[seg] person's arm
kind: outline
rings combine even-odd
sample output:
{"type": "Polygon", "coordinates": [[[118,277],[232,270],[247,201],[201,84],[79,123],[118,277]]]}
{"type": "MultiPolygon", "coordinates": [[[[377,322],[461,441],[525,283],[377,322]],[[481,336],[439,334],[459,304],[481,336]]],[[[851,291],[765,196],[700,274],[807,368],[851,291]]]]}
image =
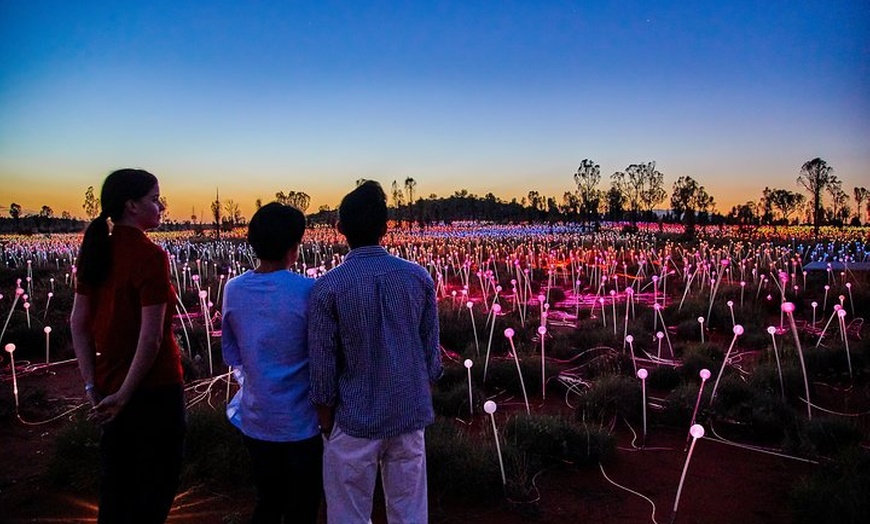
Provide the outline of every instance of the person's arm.
{"type": "Polygon", "coordinates": [[[241,354],[233,327],[234,319],[232,313],[232,308],[231,304],[235,298],[232,292],[232,288],[229,284],[225,287],[222,308],[223,314],[221,326],[221,337],[222,357],[225,364],[232,367],[237,368],[242,365],[241,354]]]}
{"type": "Polygon", "coordinates": [[[93,418],[102,424],[109,422],[114,419],[130,399],[151,368],[156,358],[162,341],[164,320],[167,303],[143,306],[141,312],[141,325],[136,350],[130,367],[120,389],[116,392],[103,398],[93,409],[93,418]]]}
{"type": "Polygon", "coordinates": [[[443,370],[440,353],[439,328],[439,321],[437,307],[437,298],[434,283],[430,277],[425,282],[425,301],[420,326],[420,335],[423,349],[425,353],[425,359],[430,383],[434,383],[441,378],[443,370]]]}
{"type": "Polygon", "coordinates": [[[84,382],[86,394],[92,405],[96,405],[103,399],[95,387],[95,350],[93,338],[90,329],[92,317],[92,310],[91,301],[89,296],[76,293],[70,318],[70,322],[73,346],[81,376],[84,382]]]}
{"type": "Polygon", "coordinates": [[[309,300],[308,319],[308,340],[310,364],[310,376],[311,386],[310,399],[316,410],[322,434],[329,435],[332,431],[334,424],[335,406],[337,398],[337,376],[336,359],[338,328],[329,291],[325,286],[315,284],[309,300]]]}

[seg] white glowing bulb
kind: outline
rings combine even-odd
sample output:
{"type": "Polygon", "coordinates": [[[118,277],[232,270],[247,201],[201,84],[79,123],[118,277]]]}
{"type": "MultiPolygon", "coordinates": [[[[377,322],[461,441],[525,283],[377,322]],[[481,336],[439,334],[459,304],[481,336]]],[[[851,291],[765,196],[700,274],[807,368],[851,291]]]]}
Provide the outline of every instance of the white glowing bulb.
{"type": "Polygon", "coordinates": [[[44,333],[49,334],[52,330],[53,329],[49,326],[47,326],[43,328],[44,333]]]}
{"type": "Polygon", "coordinates": [[[776,331],[776,327],[773,326],[769,326],[767,329],[768,334],[773,335],[774,335],[776,331]]]}
{"type": "Polygon", "coordinates": [[[466,359],[464,362],[464,366],[468,369],[470,369],[473,365],[473,361],[470,359],[466,359]]]}
{"type": "Polygon", "coordinates": [[[656,338],[657,338],[660,340],[664,338],[664,333],[660,331],[659,330],[656,334],[656,338]]]}
{"type": "Polygon", "coordinates": [[[837,313],[840,318],[843,318],[847,315],[846,310],[842,309],[841,309],[837,311],[837,313]]]}
{"type": "Polygon", "coordinates": [[[736,324],[733,328],[733,333],[738,336],[743,334],[744,333],[744,329],[742,325],[736,324]]]}
{"type": "Polygon", "coordinates": [[[490,400],[485,402],[483,407],[485,412],[488,414],[493,414],[497,409],[497,404],[493,401],[490,400]]]}
{"type": "Polygon", "coordinates": [[[642,368],[637,371],[637,376],[639,379],[644,380],[648,377],[648,371],[642,368]]]}
{"type": "Polygon", "coordinates": [[[699,316],[697,320],[700,324],[703,324],[705,320],[703,316],[699,316]]]}
{"type": "Polygon", "coordinates": [[[690,428],[690,432],[691,436],[695,439],[698,439],[703,437],[705,432],[704,428],[699,424],[695,424],[690,428]]]}
{"type": "Polygon", "coordinates": [[[707,369],[706,368],[701,370],[699,374],[702,380],[704,381],[708,380],[711,376],[711,372],[707,369]]]}

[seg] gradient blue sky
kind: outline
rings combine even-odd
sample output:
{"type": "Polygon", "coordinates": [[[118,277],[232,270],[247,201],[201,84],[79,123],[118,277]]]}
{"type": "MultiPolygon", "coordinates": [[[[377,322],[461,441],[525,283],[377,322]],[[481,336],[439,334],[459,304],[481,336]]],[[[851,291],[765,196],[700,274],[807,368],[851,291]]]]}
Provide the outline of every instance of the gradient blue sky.
{"type": "Polygon", "coordinates": [[[385,184],[414,177],[418,195],[446,196],[461,188],[508,199],[534,190],[557,197],[574,188],[572,175],[583,157],[600,163],[605,189],[610,175],[632,163],[655,160],[669,190],[678,176],[690,175],[706,186],[722,212],[745,200],[757,200],[764,186],[799,189],[795,181],[802,163],[819,155],[831,164],[847,190],[870,183],[870,9],[867,1],[532,2],[510,1],[407,2],[165,1],[141,2],[6,0],[0,3],[0,213],[14,200],[32,212],[44,204],[79,215],[86,186],[99,186],[105,174],[118,167],[139,166],[157,173],[173,219],[207,210],[216,188],[250,215],[257,196],[267,201],[279,190],[306,191],[312,198],[312,211],[322,204],[334,206],[359,178],[373,178],[385,184]]]}

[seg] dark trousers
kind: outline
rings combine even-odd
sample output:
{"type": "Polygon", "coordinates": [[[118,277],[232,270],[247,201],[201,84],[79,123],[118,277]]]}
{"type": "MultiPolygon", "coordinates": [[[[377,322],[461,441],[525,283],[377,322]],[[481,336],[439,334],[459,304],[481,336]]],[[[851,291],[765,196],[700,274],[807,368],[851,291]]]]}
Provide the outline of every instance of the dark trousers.
{"type": "Polygon", "coordinates": [[[316,523],[322,494],[322,459],[323,447],[322,438],[318,435],[309,439],[293,442],[272,442],[259,440],[245,436],[244,440],[250,454],[254,480],[257,492],[257,500],[252,519],[252,524],[275,524],[316,523]]]}
{"type": "Polygon", "coordinates": [[[100,444],[101,470],[98,524],[160,524],[165,523],[177,490],[182,461],[185,427],[183,388],[178,385],[136,392],[116,418],[103,426],[100,444]]]}

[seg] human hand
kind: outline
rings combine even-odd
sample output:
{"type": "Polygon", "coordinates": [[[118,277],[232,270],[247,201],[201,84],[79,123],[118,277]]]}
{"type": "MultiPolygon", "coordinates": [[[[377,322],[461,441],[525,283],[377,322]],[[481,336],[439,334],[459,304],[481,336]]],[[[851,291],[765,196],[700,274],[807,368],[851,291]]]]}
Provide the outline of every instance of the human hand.
{"type": "Polygon", "coordinates": [[[91,404],[92,408],[99,404],[103,400],[103,396],[95,389],[92,387],[86,390],[86,395],[91,404]]]}
{"type": "Polygon", "coordinates": [[[119,392],[107,396],[101,399],[90,411],[88,418],[102,425],[114,420],[129,400],[119,392]]]}

